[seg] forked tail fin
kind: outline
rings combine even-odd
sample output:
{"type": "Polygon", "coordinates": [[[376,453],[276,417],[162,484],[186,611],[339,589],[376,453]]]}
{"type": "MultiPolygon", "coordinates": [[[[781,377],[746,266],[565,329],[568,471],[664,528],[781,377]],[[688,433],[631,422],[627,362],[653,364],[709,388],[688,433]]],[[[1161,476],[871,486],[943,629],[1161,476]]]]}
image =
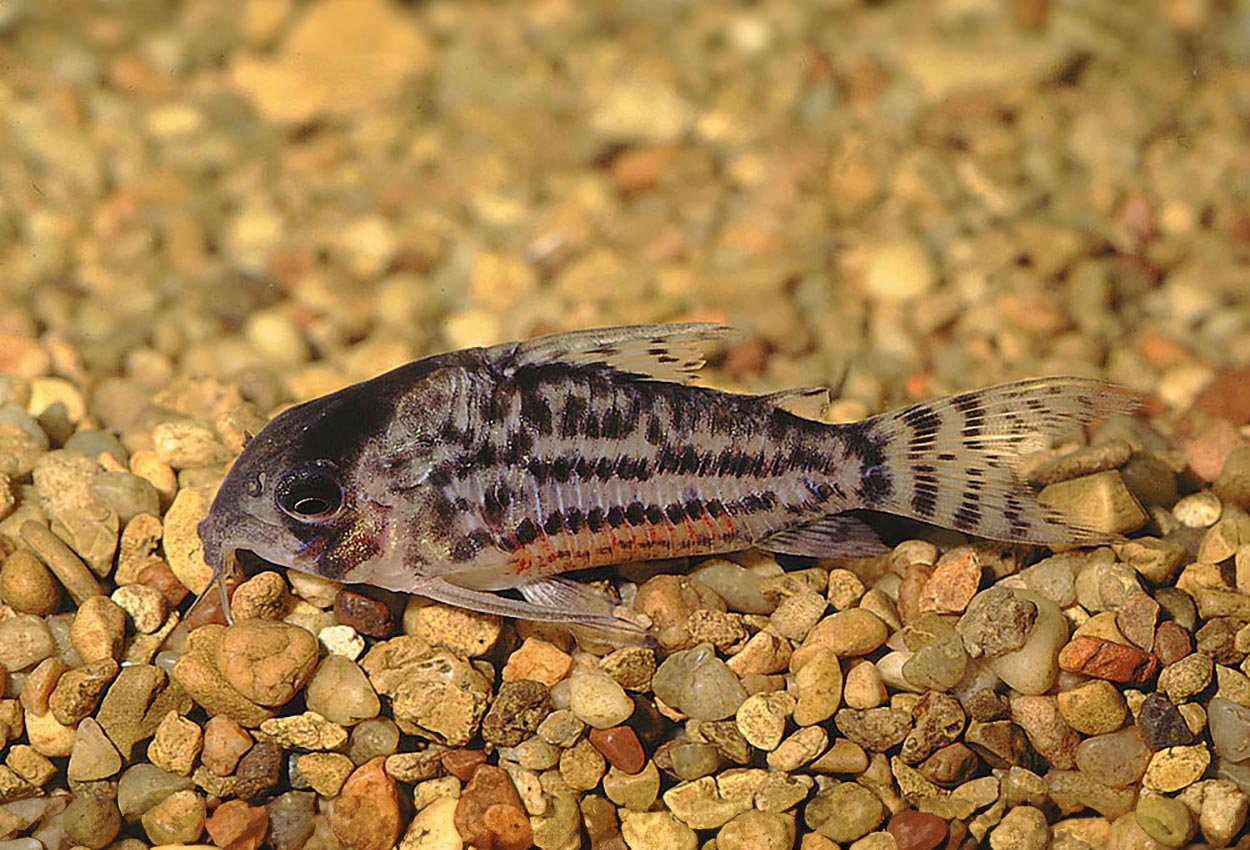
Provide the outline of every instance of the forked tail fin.
{"type": "Polygon", "coordinates": [[[1095,544],[1110,541],[1116,536],[1087,528],[1040,504],[1032,487],[1020,475],[1021,460],[1028,454],[1049,447],[1053,439],[1076,424],[1083,425],[1138,408],[1138,396],[1122,387],[1084,378],[1058,377],[1020,381],[916,404],[849,426],[864,446],[858,451],[864,463],[859,490],[867,508],[897,514],[991,539],[1034,544],[1095,544]]]}

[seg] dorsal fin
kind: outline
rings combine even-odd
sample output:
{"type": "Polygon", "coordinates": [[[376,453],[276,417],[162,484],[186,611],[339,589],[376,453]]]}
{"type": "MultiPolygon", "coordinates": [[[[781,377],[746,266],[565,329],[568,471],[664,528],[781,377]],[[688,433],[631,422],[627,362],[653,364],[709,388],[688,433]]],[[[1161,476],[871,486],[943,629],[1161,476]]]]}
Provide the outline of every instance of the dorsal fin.
{"type": "Polygon", "coordinates": [[[805,387],[785,390],[761,396],[761,400],[800,418],[816,421],[820,420],[831,400],[831,389],[823,387],[805,387]]]}
{"type": "Polygon", "coordinates": [[[724,339],[736,332],[731,327],[715,323],[673,323],[601,328],[548,335],[507,346],[500,353],[508,359],[511,367],[518,368],[549,363],[600,364],[650,380],[687,384],[695,380],[695,373],[706,363],[704,353],[711,343],[724,339]]]}

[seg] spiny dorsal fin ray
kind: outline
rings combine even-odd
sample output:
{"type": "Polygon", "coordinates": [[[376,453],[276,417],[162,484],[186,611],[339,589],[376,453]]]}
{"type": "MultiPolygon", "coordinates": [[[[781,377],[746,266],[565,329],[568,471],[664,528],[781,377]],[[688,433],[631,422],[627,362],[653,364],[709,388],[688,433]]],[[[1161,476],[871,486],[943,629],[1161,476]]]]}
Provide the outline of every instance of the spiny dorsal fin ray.
{"type": "Polygon", "coordinates": [[[1126,389],[1090,379],[1061,377],[1022,381],[917,404],[870,419],[864,424],[881,442],[892,485],[888,499],[870,507],[992,539],[1035,544],[1099,544],[1115,539],[1115,535],[1087,528],[1041,504],[1019,471],[1024,457],[1051,444],[1052,440],[1076,424],[1083,425],[1138,408],[1139,400],[1126,389]]]}
{"type": "Polygon", "coordinates": [[[553,334],[510,345],[510,365],[515,368],[559,362],[588,365],[603,365],[651,380],[687,384],[695,380],[695,373],[706,363],[705,352],[713,343],[722,341],[735,333],[734,329],[717,323],[674,323],[602,328],[553,334]]]}

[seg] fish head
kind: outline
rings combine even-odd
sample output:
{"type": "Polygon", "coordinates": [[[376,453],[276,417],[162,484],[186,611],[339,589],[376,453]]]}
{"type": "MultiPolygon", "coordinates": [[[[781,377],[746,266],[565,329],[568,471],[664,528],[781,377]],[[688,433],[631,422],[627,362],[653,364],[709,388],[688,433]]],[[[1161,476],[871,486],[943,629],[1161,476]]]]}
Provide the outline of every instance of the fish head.
{"type": "Polygon", "coordinates": [[[239,550],[249,551],[270,563],[338,580],[356,565],[378,554],[387,507],[371,503],[362,492],[356,461],[391,417],[392,409],[384,393],[371,393],[358,386],[296,406],[278,415],[247,443],[220,485],[207,516],[198,526],[206,563],[221,577],[239,550]]]}

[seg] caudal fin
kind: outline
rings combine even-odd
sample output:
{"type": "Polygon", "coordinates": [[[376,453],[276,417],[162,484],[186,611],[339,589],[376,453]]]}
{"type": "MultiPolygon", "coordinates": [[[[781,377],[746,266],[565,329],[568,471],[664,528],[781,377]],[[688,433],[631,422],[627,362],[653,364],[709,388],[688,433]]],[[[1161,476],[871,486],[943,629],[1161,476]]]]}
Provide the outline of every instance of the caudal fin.
{"type": "Polygon", "coordinates": [[[861,491],[876,498],[864,507],[910,517],[990,539],[1037,544],[1097,544],[1115,536],[1086,528],[1042,505],[1019,471],[1023,457],[1050,446],[1055,437],[1074,427],[1138,408],[1138,398],[1125,388],[1089,379],[1060,377],[1015,382],[920,403],[858,423],[861,436],[871,440],[880,460],[879,468],[863,473],[876,479],[861,491]]]}

